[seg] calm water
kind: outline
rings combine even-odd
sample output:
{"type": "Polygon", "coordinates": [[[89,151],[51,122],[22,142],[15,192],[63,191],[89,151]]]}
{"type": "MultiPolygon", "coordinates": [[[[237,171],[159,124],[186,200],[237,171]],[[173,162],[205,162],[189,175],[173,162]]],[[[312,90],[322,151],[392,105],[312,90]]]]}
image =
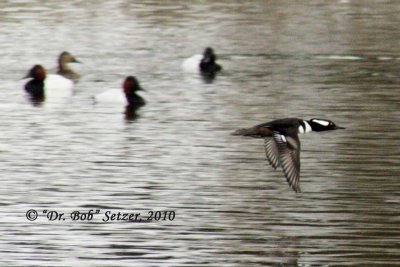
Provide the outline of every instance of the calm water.
{"type": "Polygon", "coordinates": [[[0,148],[0,261],[2,266],[323,266],[400,266],[400,152],[399,95],[400,73],[400,4],[395,1],[302,1],[289,3],[278,1],[112,1],[101,4],[96,1],[36,1],[10,0],[0,2],[0,119],[1,123],[0,148]],[[301,195],[289,189],[281,171],[273,171],[264,158],[263,141],[229,136],[234,129],[288,116],[303,118],[326,117],[347,128],[346,130],[301,136],[302,148],[301,195]],[[24,97],[21,79],[31,66],[39,63],[54,71],[59,52],[68,50],[84,63],[71,66],[83,75],[73,96],[65,101],[34,107],[24,97]],[[147,92],[140,93],[148,102],[132,116],[126,116],[124,107],[92,105],[92,95],[119,86],[126,75],[136,75],[147,92]],[[207,46],[214,46],[224,70],[214,81],[204,81],[200,76],[184,74],[179,67],[184,59],[203,50],[207,46]],[[175,219],[148,223],[102,222],[105,211],[146,214],[150,211],[175,211],[175,219]],[[92,209],[101,211],[90,221],[72,221],[68,214],[76,210],[86,212],[92,209]],[[66,213],[65,221],[49,221],[42,210],[66,213]],[[30,209],[36,209],[40,214],[36,221],[28,221],[25,214],[30,209]]]}

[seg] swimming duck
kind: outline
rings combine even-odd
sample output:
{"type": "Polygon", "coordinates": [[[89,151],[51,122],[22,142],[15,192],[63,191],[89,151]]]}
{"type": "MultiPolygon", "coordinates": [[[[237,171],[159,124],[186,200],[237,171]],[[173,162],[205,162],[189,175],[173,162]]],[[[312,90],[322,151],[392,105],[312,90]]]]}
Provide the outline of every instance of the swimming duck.
{"type": "Polygon", "coordinates": [[[214,74],[221,70],[223,68],[218,64],[216,63],[217,57],[214,51],[211,47],[207,47],[204,51],[202,55],[195,55],[187,59],[182,63],[182,67],[184,71],[193,73],[197,73],[199,72],[207,75],[214,74]]]}
{"type": "Polygon", "coordinates": [[[66,97],[72,95],[73,83],[71,80],[67,79],[62,76],[54,74],[48,74],[43,66],[39,65],[34,65],[25,77],[26,78],[32,78],[24,86],[25,91],[34,99],[38,100],[41,99],[43,100],[48,97],[66,97]]]}
{"type": "Polygon", "coordinates": [[[309,120],[304,120],[296,118],[284,118],[257,125],[253,127],[235,131],[232,135],[250,136],[256,138],[264,138],[265,144],[265,150],[267,159],[270,164],[275,169],[281,166],[284,174],[290,187],[296,192],[301,192],[299,183],[300,171],[300,142],[298,136],[299,133],[317,132],[340,129],[344,129],[344,127],[340,127],[331,121],[324,119],[313,118],[309,120]]]}
{"type": "Polygon", "coordinates": [[[69,68],[68,63],[80,63],[77,59],[68,52],[64,51],[59,55],[58,62],[58,69],[57,74],[61,75],[76,82],[80,77],[80,75],[72,70],[73,69],[69,68]]]}
{"type": "Polygon", "coordinates": [[[99,94],[94,97],[95,103],[119,103],[134,106],[141,106],[145,104],[145,100],[135,92],[143,90],[138,81],[134,76],[127,76],[122,85],[122,89],[111,89],[99,94]]]}

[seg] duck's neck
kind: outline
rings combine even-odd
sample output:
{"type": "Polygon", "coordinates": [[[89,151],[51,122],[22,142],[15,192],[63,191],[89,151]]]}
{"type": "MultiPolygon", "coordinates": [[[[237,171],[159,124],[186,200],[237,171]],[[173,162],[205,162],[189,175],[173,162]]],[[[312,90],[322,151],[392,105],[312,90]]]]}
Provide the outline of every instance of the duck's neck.
{"type": "Polygon", "coordinates": [[[69,68],[67,63],[63,62],[60,61],[58,66],[58,70],[57,74],[61,75],[69,79],[76,81],[79,79],[80,75],[72,70],[73,69],[69,68]]]}
{"type": "Polygon", "coordinates": [[[69,72],[73,70],[69,68],[67,63],[60,61],[59,60],[58,67],[58,71],[61,72],[69,72]]]}

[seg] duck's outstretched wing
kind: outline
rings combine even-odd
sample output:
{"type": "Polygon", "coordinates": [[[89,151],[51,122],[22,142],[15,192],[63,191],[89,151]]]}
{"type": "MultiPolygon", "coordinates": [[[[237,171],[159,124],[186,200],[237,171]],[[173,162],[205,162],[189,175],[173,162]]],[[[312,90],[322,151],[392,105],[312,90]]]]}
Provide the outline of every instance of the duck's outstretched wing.
{"type": "Polygon", "coordinates": [[[298,138],[297,134],[293,134],[293,136],[285,135],[278,132],[273,132],[273,138],[276,143],[279,154],[279,162],[282,167],[285,176],[291,188],[296,192],[301,192],[299,183],[300,171],[300,142],[298,138]]]}
{"type": "Polygon", "coordinates": [[[265,145],[265,149],[266,157],[271,166],[276,170],[280,165],[279,152],[278,146],[274,138],[272,137],[266,137],[265,139],[264,137],[265,145]]]}

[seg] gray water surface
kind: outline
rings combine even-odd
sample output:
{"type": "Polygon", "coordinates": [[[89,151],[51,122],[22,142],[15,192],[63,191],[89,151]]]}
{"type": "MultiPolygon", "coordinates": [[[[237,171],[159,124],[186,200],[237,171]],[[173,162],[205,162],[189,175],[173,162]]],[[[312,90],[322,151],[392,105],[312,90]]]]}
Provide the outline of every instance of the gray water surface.
{"type": "Polygon", "coordinates": [[[0,146],[0,264],[6,266],[400,266],[400,171],[399,111],[400,57],[400,4],[395,1],[163,1],[10,1],[0,2],[0,119],[1,123],[0,146]],[[289,189],[281,170],[273,171],[265,159],[262,140],[243,138],[229,135],[236,129],[283,117],[313,118],[318,117],[331,119],[347,130],[301,135],[301,195],[289,189]],[[83,62],[71,66],[83,76],[75,86],[75,94],[65,101],[34,106],[24,96],[21,79],[33,64],[41,64],[55,72],[57,54],[66,49],[83,62]],[[124,106],[93,105],[92,96],[112,88],[119,88],[126,75],[135,75],[146,90],[140,93],[148,102],[132,116],[126,116],[124,106]],[[183,73],[180,66],[184,58],[200,53],[207,46],[213,46],[224,69],[213,81],[206,81],[199,76],[183,73]],[[140,223],[119,221],[102,222],[105,211],[139,213],[175,211],[175,219],[140,223]],[[72,221],[68,214],[74,211],[86,212],[92,209],[101,211],[90,221],[72,221]],[[42,210],[66,213],[66,221],[49,221],[42,210]],[[40,216],[34,221],[27,220],[26,211],[36,209],[40,216]]]}

